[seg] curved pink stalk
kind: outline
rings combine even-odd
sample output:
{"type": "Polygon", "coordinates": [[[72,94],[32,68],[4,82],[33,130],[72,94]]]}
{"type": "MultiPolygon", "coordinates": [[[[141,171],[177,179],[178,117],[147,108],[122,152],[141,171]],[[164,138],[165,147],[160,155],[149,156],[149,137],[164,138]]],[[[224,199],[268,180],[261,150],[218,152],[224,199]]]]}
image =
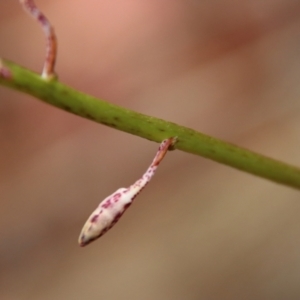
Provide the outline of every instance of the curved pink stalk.
{"type": "Polygon", "coordinates": [[[38,9],[33,0],[19,0],[25,11],[30,14],[33,18],[39,22],[46,36],[46,56],[42,73],[42,77],[46,79],[51,79],[56,77],[54,72],[55,64],[57,53],[57,39],[55,34],[54,29],[49,21],[43,13],[38,9]]]}

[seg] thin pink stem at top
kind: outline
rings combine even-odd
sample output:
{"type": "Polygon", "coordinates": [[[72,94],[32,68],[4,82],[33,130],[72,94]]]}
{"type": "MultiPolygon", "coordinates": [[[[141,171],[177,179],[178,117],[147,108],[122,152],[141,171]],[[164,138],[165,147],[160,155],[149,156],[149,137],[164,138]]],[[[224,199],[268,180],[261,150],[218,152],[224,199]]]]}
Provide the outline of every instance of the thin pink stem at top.
{"type": "Polygon", "coordinates": [[[54,71],[57,54],[57,40],[54,29],[49,21],[43,13],[38,9],[33,0],[19,0],[25,11],[31,15],[34,19],[38,21],[42,28],[45,34],[46,38],[46,57],[44,63],[42,74],[42,77],[46,79],[51,79],[55,77],[55,71],[54,71]]]}

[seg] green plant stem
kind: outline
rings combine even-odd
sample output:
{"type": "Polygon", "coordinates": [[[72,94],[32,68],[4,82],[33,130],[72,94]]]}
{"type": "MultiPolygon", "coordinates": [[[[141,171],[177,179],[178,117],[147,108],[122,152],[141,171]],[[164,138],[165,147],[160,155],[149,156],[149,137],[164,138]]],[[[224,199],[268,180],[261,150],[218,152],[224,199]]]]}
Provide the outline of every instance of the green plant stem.
{"type": "Polygon", "coordinates": [[[0,84],[31,95],[43,101],[62,109],[77,115],[111,127],[116,129],[142,137],[156,142],[160,142],[167,137],[178,136],[178,141],[175,146],[176,149],[202,156],[252,174],[283,184],[300,189],[300,169],[284,163],[253,152],[203,134],[191,129],[169,122],[142,114],[117,106],[96,98],[77,91],[55,80],[47,81],[39,75],[11,62],[3,61],[3,67],[0,73],[0,84]]]}

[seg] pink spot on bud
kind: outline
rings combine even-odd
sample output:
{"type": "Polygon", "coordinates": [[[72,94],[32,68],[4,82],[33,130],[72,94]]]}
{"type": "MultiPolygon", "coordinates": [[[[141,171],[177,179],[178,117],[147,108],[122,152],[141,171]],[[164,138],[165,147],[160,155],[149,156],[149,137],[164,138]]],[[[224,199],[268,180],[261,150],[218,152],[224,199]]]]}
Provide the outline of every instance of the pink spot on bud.
{"type": "Polygon", "coordinates": [[[118,202],[122,195],[120,194],[122,193],[118,193],[113,196],[113,201],[114,203],[118,202]]]}
{"type": "Polygon", "coordinates": [[[101,203],[101,207],[106,208],[108,208],[112,205],[111,200],[112,199],[108,199],[107,201],[102,204],[101,203]]]}
{"type": "Polygon", "coordinates": [[[97,222],[99,215],[96,215],[92,217],[91,222],[93,223],[97,222]]]}

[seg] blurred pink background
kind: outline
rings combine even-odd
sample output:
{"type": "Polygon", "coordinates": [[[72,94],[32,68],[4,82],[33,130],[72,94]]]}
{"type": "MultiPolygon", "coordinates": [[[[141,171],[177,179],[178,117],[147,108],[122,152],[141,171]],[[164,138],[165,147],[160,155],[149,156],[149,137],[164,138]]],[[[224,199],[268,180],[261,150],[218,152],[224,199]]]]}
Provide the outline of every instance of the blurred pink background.
{"type": "MultiPolygon", "coordinates": [[[[101,200],[118,188],[132,184],[150,164],[158,145],[72,115],[17,92],[0,87],[0,237],[0,300],[27,299],[90,299],[171,300],[278,299],[300,299],[300,192],[177,150],[169,153],[152,181],[113,230],[96,242],[83,249],[77,246],[77,239],[82,226],[88,216],[101,200]]],[[[128,108],[178,123],[290,163],[300,165],[300,105],[300,2],[295,0],[238,1],[129,0],[49,1],[35,0],[55,26],[59,42],[57,69],[60,80],[80,90],[128,108]]],[[[17,1],[0,1],[0,56],[14,61],[41,73],[45,50],[45,39],[36,22],[24,13],[17,1]]]]}

